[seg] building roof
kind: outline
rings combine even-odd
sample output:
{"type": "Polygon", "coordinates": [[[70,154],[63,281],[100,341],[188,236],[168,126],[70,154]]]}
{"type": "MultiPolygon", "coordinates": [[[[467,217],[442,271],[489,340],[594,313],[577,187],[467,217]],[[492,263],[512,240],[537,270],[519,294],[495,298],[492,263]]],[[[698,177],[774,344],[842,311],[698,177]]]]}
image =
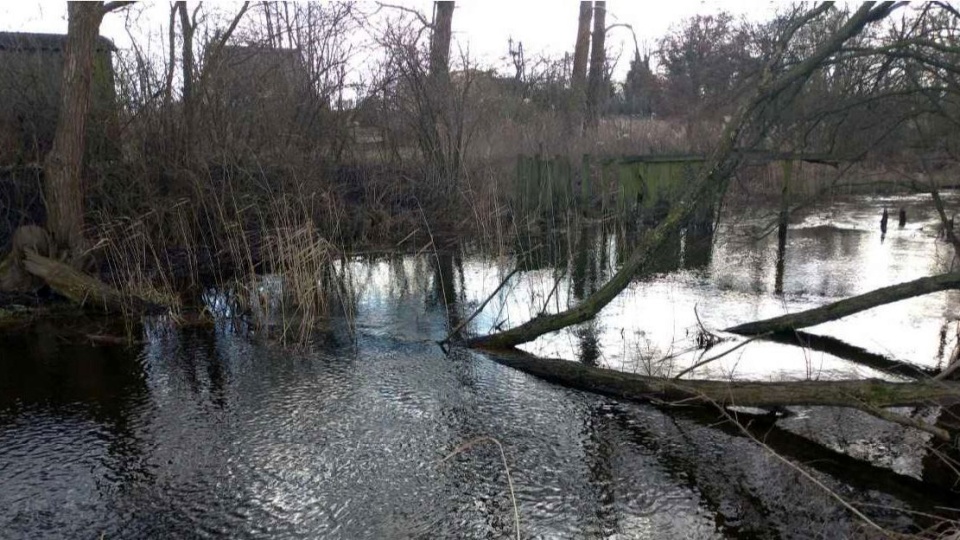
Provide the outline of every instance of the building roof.
{"type": "MultiPolygon", "coordinates": [[[[29,33],[11,32],[0,32],[0,51],[58,52],[64,49],[67,39],[67,35],[63,34],[29,33]]],[[[112,41],[100,35],[97,40],[97,51],[115,51],[116,49],[112,41]]]]}

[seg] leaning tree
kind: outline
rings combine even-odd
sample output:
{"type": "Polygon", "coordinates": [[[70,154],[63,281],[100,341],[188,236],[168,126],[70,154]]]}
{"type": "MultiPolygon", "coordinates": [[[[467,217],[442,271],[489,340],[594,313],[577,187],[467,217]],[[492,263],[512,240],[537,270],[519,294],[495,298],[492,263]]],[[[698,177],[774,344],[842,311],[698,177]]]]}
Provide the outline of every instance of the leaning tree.
{"type": "MultiPolygon", "coordinates": [[[[930,121],[931,107],[917,107],[918,97],[929,93],[933,102],[943,104],[943,76],[959,73],[955,59],[943,60],[943,54],[960,54],[960,49],[944,44],[942,39],[920,39],[914,34],[929,35],[924,22],[934,16],[960,19],[949,5],[931,4],[906,20],[904,34],[881,39],[862,39],[867,32],[874,36],[898,25],[889,23],[890,15],[907,4],[903,2],[864,3],[852,12],[843,12],[827,2],[814,6],[798,6],[772,23],[773,37],[762,43],[762,66],[751,81],[752,91],[739,103],[715,147],[685,193],[659,225],[644,232],[630,255],[606,283],[576,304],[555,313],[543,313],[514,327],[464,339],[466,346],[495,351],[492,357],[500,362],[563,384],[622,397],[638,399],[699,400],[703,403],[767,406],[778,404],[839,405],[857,408],[885,419],[927,431],[945,442],[951,436],[940,427],[922,424],[908,417],[889,413],[883,407],[933,402],[944,404],[960,401],[960,386],[944,380],[895,383],[872,381],[765,383],[741,383],[658,379],[530,356],[515,348],[540,336],[591,320],[624,290],[637,274],[649,267],[660,248],[683,227],[698,206],[721,195],[747,152],[775,143],[794,143],[801,152],[807,140],[831,141],[852,123],[869,127],[879,102],[892,106],[884,116],[890,125],[863,129],[896,134],[905,122],[930,121]],[[842,103],[807,95],[825,76],[836,89],[837,78],[844,78],[843,92],[856,98],[842,103]],[[924,72],[913,77],[913,85],[892,89],[886,78],[907,73],[905,64],[894,62],[909,57],[924,72]],[[846,73],[843,66],[848,63],[866,68],[865,75],[846,73]],[[828,17],[833,21],[830,32],[816,31],[828,17]],[[824,105],[811,109],[810,102],[824,105]]],[[[937,291],[960,288],[960,273],[950,273],[884,288],[806,312],[735,326],[727,331],[755,337],[768,337],[847,316],[882,304],[937,291]]],[[[879,141],[865,137],[861,145],[866,149],[879,141]]]]}

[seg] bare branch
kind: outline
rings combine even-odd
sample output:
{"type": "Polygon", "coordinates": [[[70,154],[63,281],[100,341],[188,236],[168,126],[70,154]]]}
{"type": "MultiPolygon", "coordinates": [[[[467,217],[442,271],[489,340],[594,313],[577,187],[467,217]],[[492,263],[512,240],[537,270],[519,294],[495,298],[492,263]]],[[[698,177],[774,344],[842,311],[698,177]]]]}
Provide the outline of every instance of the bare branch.
{"type": "Polygon", "coordinates": [[[453,329],[445,339],[440,342],[441,345],[448,343],[459,334],[461,330],[465,327],[474,319],[511,279],[521,269],[516,267],[504,278],[498,286],[476,309],[470,316],[453,329]]]}
{"type": "Polygon", "coordinates": [[[701,361],[697,362],[690,366],[684,369],[675,376],[673,380],[679,380],[684,375],[705,365],[720,359],[726,356],[756,340],[766,337],[769,334],[760,334],[750,338],[723,352],[701,361]]]}
{"type": "Polygon", "coordinates": [[[136,3],[137,2],[131,1],[111,1],[103,4],[102,9],[103,13],[105,14],[127,7],[136,3]]]}
{"type": "Polygon", "coordinates": [[[403,6],[381,2],[377,2],[378,7],[381,8],[395,9],[404,13],[411,14],[420,21],[423,26],[429,29],[433,29],[433,24],[429,21],[426,18],[419,10],[403,6]]]}

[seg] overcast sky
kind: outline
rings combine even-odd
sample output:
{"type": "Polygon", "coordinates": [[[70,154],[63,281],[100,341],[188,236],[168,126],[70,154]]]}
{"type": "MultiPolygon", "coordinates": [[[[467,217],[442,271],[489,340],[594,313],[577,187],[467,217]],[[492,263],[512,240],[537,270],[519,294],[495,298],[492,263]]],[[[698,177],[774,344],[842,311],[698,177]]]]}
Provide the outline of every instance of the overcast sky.
{"type": "MultiPolygon", "coordinates": [[[[453,20],[454,36],[458,45],[468,47],[471,55],[485,65],[502,68],[506,66],[507,41],[511,38],[522,42],[528,59],[543,54],[559,56],[572,49],[577,26],[578,2],[566,0],[472,0],[458,2],[453,20]]],[[[658,2],[633,0],[607,1],[607,24],[624,23],[632,25],[641,45],[653,45],[674,23],[697,13],[715,13],[721,9],[752,20],[767,19],[775,10],[776,2],[759,0],[710,2],[681,0],[658,2]]],[[[120,12],[108,15],[101,28],[101,34],[111,39],[120,48],[129,48],[132,34],[139,42],[149,35],[155,36],[153,47],[161,47],[170,8],[168,2],[146,1],[129,14],[120,12]],[[128,34],[126,23],[128,17],[136,17],[132,31],[128,34]]],[[[66,2],[46,1],[34,2],[17,0],[0,5],[0,31],[13,31],[65,33],[66,29],[66,2]]],[[[628,29],[613,29],[608,39],[608,55],[614,56],[621,51],[625,52],[616,73],[623,76],[634,44],[628,29]]],[[[433,7],[430,0],[391,0],[387,3],[417,8],[429,16],[433,7]]],[[[236,12],[241,3],[221,2],[206,2],[204,6],[222,13],[236,12]]],[[[370,11],[376,5],[372,2],[361,2],[361,7],[370,11]]]]}

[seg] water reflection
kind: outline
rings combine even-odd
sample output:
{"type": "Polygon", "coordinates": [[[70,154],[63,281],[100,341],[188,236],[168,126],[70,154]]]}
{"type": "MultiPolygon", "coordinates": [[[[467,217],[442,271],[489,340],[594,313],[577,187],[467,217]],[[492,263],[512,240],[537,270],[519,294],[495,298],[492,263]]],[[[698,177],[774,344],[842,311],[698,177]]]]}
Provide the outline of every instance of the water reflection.
{"type": "Polygon", "coordinates": [[[463,265],[462,258],[459,252],[440,252],[433,255],[433,293],[427,297],[428,307],[440,306],[447,315],[448,328],[451,331],[460,325],[460,296],[463,290],[463,265]]]}
{"type": "MultiPolygon", "coordinates": [[[[948,270],[951,257],[948,247],[935,239],[935,212],[922,196],[840,201],[796,215],[783,236],[762,234],[777,213],[739,210],[724,218],[717,233],[698,236],[685,232],[672,237],[622,295],[612,302],[595,321],[541,338],[524,347],[537,354],[574,359],[630,371],[642,369],[642,358],[688,351],[675,359],[678,369],[697,361],[698,313],[705,326],[714,331],[746,321],[807,309],[866,291],[948,270]],[[891,229],[882,245],[876,235],[876,220],[884,205],[904,206],[915,218],[904,229],[891,229]]],[[[491,303],[470,327],[478,333],[515,325],[543,312],[555,312],[575,303],[607,277],[637,242],[636,230],[620,229],[582,231],[574,242],[527,239],[531,246],[516,262],[523,269],[510,295],[491,303]],[[563,260],[567,243],[574,245],[574,252],[563,260]]],[[[945,292],[900,302],[811,329],[811,333],[833,337],[896,360],[931,367],[943,360],[937,337],[945,320],[952,320],[960,293],[945,292]]],[[[823,350],[815,351],[755,342],[723,361],[695,371],[696,377],[784,378],[889,377],[880,371],[844,360],[823,350]]],[[[481,264],[466,275],[465,294],[468,304],[477,305],[496,285],[491,274],[503,270],[481,264]]]]}
{"type": "MultiPolygon", "coordinates": [[[[211,327],[182,328],[158,319],[143,328],[143,346],[130,350],[49,339],[51,327],[0,339],[0,530],[12,537],[174,537],[227,536],[237,538],[507,538],[514,532],[505,470],[495,445],[477,444],[441,465],[439,460],[463,443],[480,436],[495,436],[503,445],[517,494],[523,536],[589,538],[850,537],[859,527],[838,504],[736,430],[710,419],[618,402],[553,386],[460,349],[447,356],[434,344],[482,302],[516,265],[522,270],[470,326],[477,333],[565,307],[596,291],[636,239],[634,231],[601,229],[579,231],[574,239],[537,240],[533,235],[515,259],[464,251],[358,258],[345,264],[357,294],[356,335],[331,322],[301,349],[282,348],[251,329],[220,322],[211,327]]],[[[598,319],[530,344],[531,350],[623,369],[676,370],[696,358],[697,312],[709,329],[821,304],[841,296],[937,271],[947,264],[940,247],[923,229],[922,205],[905,201],[915,220],[880,243],[871,232],[881,199],[837,204],[797,217],[787,236],[784,270],[776,271],[777,239],[755,235],[767,222],[759,215],[729,220],[713,235],[680,234],[598,319]],[[675,366],[652,361],[676,352],[675,366]]],[[[792,420],[756,431],[781,453],[818,469],[819,480],[862,506],[872,519],[897,530],[914,532],[928,524],[907,511],[928,512],[951,501],[950,497],[903,475],[939,475],[933,464],[921,463],[926,437],[855,418],[836,418],[843,427],[825,429],[832,410],[802,409],[792,420]],[[880,468],[827,452],[800,434],[824,438],[830,448],[859,451],[870,460],[883,448],[880,468]]],[[[762,342],[697,376],[787,377],[890,376],[880,354],[932,367],[951,347],[957,295],[945,292],[812,330],[861,347],[853,363],[832,354],[833,348],[762,342]]]]}

